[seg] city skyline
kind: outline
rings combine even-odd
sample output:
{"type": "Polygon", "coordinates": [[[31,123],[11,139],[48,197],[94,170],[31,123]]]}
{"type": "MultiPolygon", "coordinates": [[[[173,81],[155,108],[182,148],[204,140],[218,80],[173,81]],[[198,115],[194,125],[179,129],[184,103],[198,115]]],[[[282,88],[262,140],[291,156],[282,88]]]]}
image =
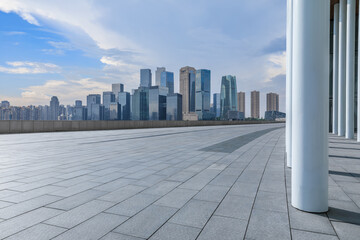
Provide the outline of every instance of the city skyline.
{"type": "Polygon", "coordinates": [[[149,1],[145,3],[132,2],[128,3],[122,1],[100,6],[96,2],[78,1],[70,11],[61,8],[69,3],[51,3],[13,0],[0,2],[0,20],[6,24],[1,26],[0,33],[2,41],[0,61],[0,99],[7,99],[16,105],[45,104],[52,95],[56,95],[66,104],[72,104],[74,100],[92,93],[99,88],[101,93],[106,90],[108,85],[114,82],[121,82],[131,89],[136,88],[139,76],[138,68],[151,68],[164,66],[169,72],[174,72],[175,92],[179,91],[177,70],[181,66],[189,65],[199,69],[212,69],[212,89],[219,89],[221,76],[228,74],[237,75],[237,84],[244,91],[248,92],[255,89],[265,92],[275,91],[280,94],[282,101],[280,105],[284,107],[285,41],[285,1],[275,0],[267,3],[262,1],[216,3],[211,1],[192,3],[196,6],[205,6],[204,10],[200,13],[193,11],[183,11],[180,3],[174,2],[165,4],[160,1],[149,1]],[[159,17],[148,13],[159,11],[171,14],[167,23],[162,25],[159,17]],[[232,17],[231,21],[217,17],[226,12],[232,13],[233,9],[240,9],[232,17]],[[249,28],[246,21],[250,21],[254,24],[249,28]],[[200,19],[214,19],[205,23],[200,19]],[[145,21],[134,16],[144,16],[145,21]],[[109,20],[117,21],[110,24],[109,20]],[[69,11],[67,16],[62,14],[69,11]],[[115,19],[113,9],[116,13],[115,19]]]}

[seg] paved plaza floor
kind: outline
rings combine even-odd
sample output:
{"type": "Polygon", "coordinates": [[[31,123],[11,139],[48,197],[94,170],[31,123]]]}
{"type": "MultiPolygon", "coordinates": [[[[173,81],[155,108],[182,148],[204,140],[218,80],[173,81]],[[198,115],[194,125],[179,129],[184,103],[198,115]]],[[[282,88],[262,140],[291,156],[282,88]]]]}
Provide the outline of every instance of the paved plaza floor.
{"type": "Polygon", "coordinates": [[[291,170],[285,166],[285,124],[260,125],[226,126],[79,132],[0,135],[0,239],[24,239],[28,240],[57,239],[121,239],[132,240],[151,239],[178,240],[277,239],[360,239],[360,143],[330,135],[329,212],[325,214],[313,214],[302,212],[291,207],[291,170]]]}

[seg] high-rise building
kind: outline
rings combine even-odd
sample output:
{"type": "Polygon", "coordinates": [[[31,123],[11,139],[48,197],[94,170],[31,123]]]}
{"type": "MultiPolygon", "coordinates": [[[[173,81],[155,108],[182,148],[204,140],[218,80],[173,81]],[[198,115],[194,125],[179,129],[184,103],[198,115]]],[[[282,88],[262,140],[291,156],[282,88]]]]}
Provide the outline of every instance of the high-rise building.
{"type": "Polygon", "coordinates": [[[152,83],[152,76],[151,69],[141,69],[140,72],[140,87],[151,87],[152,83]]]}
{"type": "Polygon", "coordinates": [[[265,111],[279,111],[279,95],[275,93],[268,93],[267,96],[267,110],[265,111]]]}
{"type": "Polygon", "coordinates": [[[121,107],[119,103],[117,102],[112,102],[111,104],[110,102],[109,113],[109,119],[107,120],[120,120],[121,118],[121,107]]]}
{"type": "Polygon", "coordinates": [[[124,92],[124,85],[120,83],[114,83],[116,84],[112,84],[112,91],[115,96],[115,101],[118,102],[118,96],[119,92],[124,92]]]}
{"type": "Polygon", "coordinates": [[[183,105],[182,108],[183,114],[186,114],[191,112],[195,112],[195,74],[196,70],[192,67],[187,66],[180,69],[180,93],[182,96],[183,105]]]}
{"type": "Polygon", "coordinates": [[[166,68],[164,67],[157,67],[157,69],[155,73],[155,80],[156,86],[161,86],[161,76],[162,72],[165,72],[166,70],[166,68]]]}
{"type": "Polygon", "coordinates": [[[251,117],[254,118],[260,118],[260,92],[258,91],[252,91],[251,94],[251,117]]]}
{"type": "Polygon", "coordinates": [[[166,87],[169,89],[169,94],[173,94],[174,92],[174,74],[173,72],[169,72],[165,71],[161,73],[161,78],[160,85],[157,86],[166,87]]]}
{"type": "Polygon", "coordinates": [[[2,101],[1,103],[1,107],[4,108],[10,108],[10,102],[8,101],[2,101]]]}
{"type": "Polygon", "coordinates": [[[119,99],[118,102],[120,105],[120,112],[121,120],[130,120],[131,106],[131,96],[129,92],[120,92],[118,98],[119,99]]]}
{"type": "Polygon", "coordinates": [[[103,98],[104,114],[104,120],[109,120],[110,118],[110,104],[116,102],[116,98],[114,93],[109,91],[107,92],[103,92],[103,98]]]}
{"type": "Polygon", "coordinates": [[[234,76],[229,75],[227,76],[223,76],[222,78],[221,87],[220,108],[220,117],[223,119],[228,119],[229,114],[227,113],[230,111],[237,111],[237,90],[236,77],[234,76]]]}
{"type": "Polygon", "coordinates": [[[97,119],[92,119],[92,116],[96,118],[100,117],[101,115],[101,111],[100,107],[101,103],[101,95],[99,94],[91,94],[87,96],[87,120],[99,120],[97,119]],[[95,112],[96,111],[95,113],[92,112],[94,108],[95,112]],[[91,107],[94,105],[96,105],[96,107],[91,107]]]}
{"type": "Polygon", "coordinates": [[[166,120],[175,121],[181,121],[182,119],[182,95],[177,93],[173,94],[169,94],[167,97],[166,110],[166,120]]]}
{"type": "Polygon", "coordinates": [[[154,86],[149,88],[149,120],[166,120],[166,103],[168,91],[168,87],[154,86]]]}
{"type": "Polygon", "coordinates": [[[57,97],[55,96],[54,95],[51,99],[50,104],[50,120],[58,120],[59,114],[59,101],[57,97]]]}
{"type": "Polygon", "coordinates": [[[72,120],[78,120],[78,121],[82,120],[86,120],[87,118],[87,108],[86,108],[82,105],[82,101],[80,100],[76,100],[75,102],[75,106],[74,108],[72,120]]]}
{"type": "Polygon", "coordinates": [[[245,92],[238,92],[237,95],[238,107],[238,111],[241,112],[245,114],[245,92]]]}
{"type": "Polygon", "coordinates": [[[216,118],[219,118],[220,116],[220,107],[221,109],[220,105],[221,107],[220,102],[221,102],[220,97],[220,93],[217,93],[213,94],[213,110],[216,118]]]}
{"type": "Polygon", "coordinates": [[[134,90],[131,101],[132,101],[132,110],[131,114],[132,120],[149,120],[149,88],[145,87],[139,87],[138,89],[134,90]]]}
{"type": "Polygon", "coordinates": [[[210,92],[211,78],[211,74],[210,70],[202,69],[196,71],[195,88],[196,93],[195,94],[195,110],[199,120],[205,120],[210,119],[210,92]]]}

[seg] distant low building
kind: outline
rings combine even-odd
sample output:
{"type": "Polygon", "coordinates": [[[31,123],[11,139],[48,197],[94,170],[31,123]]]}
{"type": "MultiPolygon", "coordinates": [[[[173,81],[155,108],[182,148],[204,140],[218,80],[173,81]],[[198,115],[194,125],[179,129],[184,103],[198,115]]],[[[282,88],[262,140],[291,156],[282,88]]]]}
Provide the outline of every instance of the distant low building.
{"type": "Polygon", "coordinates": [[[270,121],[285,121],[286,117],[286,113],[281,112],[277,111],[266,111],[265,114],[265,120],[270,121]]]}

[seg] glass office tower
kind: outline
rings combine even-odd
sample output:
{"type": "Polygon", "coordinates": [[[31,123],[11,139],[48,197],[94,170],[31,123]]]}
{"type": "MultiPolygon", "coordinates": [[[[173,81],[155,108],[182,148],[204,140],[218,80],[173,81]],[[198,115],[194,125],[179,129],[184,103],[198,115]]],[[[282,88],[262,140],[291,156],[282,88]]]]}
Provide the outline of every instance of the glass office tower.
{"type": "Polygon", "coordinates": [[[116,102],[116,98],[114,93],[109,91],[107,92],[103,92],[103,98],[104,114],[104,120],[109,120],[110,118],[110,104],[116,102]]]}
{"type": "Polygon", "coordinates": [[[169,90],[169,94],[173,94],[174,92],[174,74],[173,72],[169,72],[165,71],[161,73],[161,82],[160,86],[163,87],[167,87],[169,90]]]}
{"type": "Polygon", "coordinates": [[[87,115],[87,120],[94,120],[90,117],[92,117],[92,105],[100,105],[101,103],[101,95],[99,94],[91,94],[87,96],[87,111],[88,117],[87,115]]]}
{"type": "Polygon", "coordinates": [[[109,120],[120,120],[121,118],[121,105],[119,103],[115,102],[114,102],[110,104],[109,111],[109,120]]]}
{"type": "Polygon", "coordinates": [[[149,120],[149,88],[143,87],[139,87],[138,89],[134,90],[134,93],[132,97],[132,120],[149,120]]]}
{"type": "Polygon", "coordinates": [[[222,78],[221,87],[220,108],[220,114],[222,119],[227,119],[228,113],[230,111],[237,111],[237,94],[236,77],[234,76],[229,75],[227,76],[223,76],[222,78]]]}
{"type": "Polygon", "coordinates": [[[195,88],[195,112],[197,113],[199,121],[200,120],[206,120],[210,118],[210,92],[211,78],[211,74],[210,70],[202,69],[196,71],[195,88]]]}
{"type": "Polygon", "coordinates": [[[213,106],[215,117],[218,118],[220,117],[220,93],[216,93],[214,94],[213,95],[213,106]]]}
{"type": "Polygon", "coordinates": [[[182,95],[177,93],[174,94],[170,94],[167,96],[166,109],[166,120],[179,121],[183,120],[182,115],[182,95]]]}
{"type": "Polygon", "coordinates": [[[121,106],[120,105],[120,110],[121,120],[130,120],[130,116],[131,106],[130,101],[131,103],[130,94],[129,92],[120,92],[118,96],[118,102],[121,106]]]}
{"type": "Polygon", "coordinates": [[[166,120],[166,103],[168,91],[168,87],[164,87],[154,86],[149,89],[149,119],[152,120],[166,120]]]}
{"type": "Polygon", "coordinates": [[[150,69],[141,69],[140,72],[140,87],[151,87],[152,79],[152,74],[150,69]]]}

